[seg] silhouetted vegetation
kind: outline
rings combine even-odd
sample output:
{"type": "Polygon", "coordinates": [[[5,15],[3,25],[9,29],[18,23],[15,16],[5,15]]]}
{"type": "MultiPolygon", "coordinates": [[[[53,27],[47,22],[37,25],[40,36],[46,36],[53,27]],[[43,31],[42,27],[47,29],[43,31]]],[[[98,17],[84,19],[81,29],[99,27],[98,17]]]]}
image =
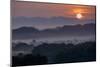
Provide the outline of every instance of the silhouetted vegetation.
{"type": "Polygon", "coordinates": [[[75,45],[71,43],[67,44],[63,43],[58,44],[56,43],[43,43],[40,45],[36,47],[32,50],[32,54],[28,54],[24,55],[23,53],[19,53],[17,56],[13,56],[12,59],[12,66],[19,66],[32,65],[36,65],[49,64],[60,63],[64,63],[79,62],[94,61],[96,61],[96,42],[83,42],[85,43],[80,43],[75,45]]]}
{"type": "Polygon", "coordinates": [[[81,43],[74,46],[70,46],[71,48],[67,50],[69,51],[63,52],[58,53],[54,59],[55,63],[63,63],[67,62],[65,63],[77,62],[81,62],[92,61],[96,61],[96,43],[94,42],[84,42],[86,43],[81,43]]]}
{"type": "Polygon", "coordinates": [[[12,59],[12,66],[18,66],[31,65],[35,65],[46,64],[47,62],[47,57],[46,56],[42,56],[38,54],[39,55],[35,55],[35,56],[31,54],[26,54],[28,55],[23,55],[13,56],[12,59]]]}

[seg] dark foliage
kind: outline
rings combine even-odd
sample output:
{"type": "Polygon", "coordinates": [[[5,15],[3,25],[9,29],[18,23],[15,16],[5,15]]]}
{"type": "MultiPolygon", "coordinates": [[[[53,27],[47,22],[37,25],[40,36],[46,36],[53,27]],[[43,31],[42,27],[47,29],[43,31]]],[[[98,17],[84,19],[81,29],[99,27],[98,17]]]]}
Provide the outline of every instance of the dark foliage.
{"type": "Polygon", "coordinates": [[[83,42],[85,43],[80,43],[76,45],[70,43],[70,44],[61,43],[61,44],[52,43],[50,44],[46,43],[42,43],[42,45],[36,47],[32,50],[32,54],[30,54],[24,55],[20,53],[18,56],[13,56],[12,59],[12,66],[18,66],[33,65],[38,65],[47,64],[62,63],[66,63],[79,62],[94,61],[96,61],[96,42],[83,42]],[[51,62],[49,62],[50,58],[49,60],[48,57],[52,57],[51,62]]]}
{"type": "Polygon", "coordinates": [[[68,51],[64,52],[58,53],[54,59],[54,62],[57,63],[63,63],[67,62],[65,63],[79,62],[93,61],[96,61],[96,43],[94,42],[86,42],[84,43],[78,44],[74,46],[69,46],[71,47],[68,51]]]}
{"type": "Polygon", "coordinates": [[[27,55],[24,56],[24,55],[13,56],[12,59],[12,66],[20,66],[31,65],[35,65],[46,64],[47,62],[47,58],[45,56],[37,55],[35,56],[31,54],[27,54],[27,55]]]}

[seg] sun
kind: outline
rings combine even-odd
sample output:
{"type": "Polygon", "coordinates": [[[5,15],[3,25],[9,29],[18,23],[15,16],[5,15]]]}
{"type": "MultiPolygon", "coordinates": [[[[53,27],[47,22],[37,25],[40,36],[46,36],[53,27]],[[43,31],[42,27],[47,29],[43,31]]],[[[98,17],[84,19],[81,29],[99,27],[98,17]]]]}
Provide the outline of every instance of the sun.
{"type": "Polygon", "coordinates": [[[84,16],[80,13],[76,14],[76,16],[77,19],[82,19],[83,17],[84,16]]]}

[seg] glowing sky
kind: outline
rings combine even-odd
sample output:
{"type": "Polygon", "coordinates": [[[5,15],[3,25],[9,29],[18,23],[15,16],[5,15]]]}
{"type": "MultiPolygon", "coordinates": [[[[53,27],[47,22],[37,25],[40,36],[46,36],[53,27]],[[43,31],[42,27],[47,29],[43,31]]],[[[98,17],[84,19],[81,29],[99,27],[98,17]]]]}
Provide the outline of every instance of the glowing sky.
{"type": "MultiPolygon", "coordinates": [[[[12,10],[11,8],[13,20],[13,24],[15,27],[16,28],[22,25],[23,23],[24,25],[24,23],[20,21],[22,17],[30,18],[39,17],[46,18],[59,17],[63,17],[69,19],[71,19],[75,21],[76,15],[80,13],[81,13],[83,17],[82,20],[83,20],[87,21],[86,20],[90,22],[90,21],[95,20],[95,6],[78,5],[64,4],[58,4],[44,3],[30,2],[22,2],[16,1],[18,2],[13,2],[12,5],[12,10]],[[20,18],[19,20],[18,22],[18,18],[20,18]]],[[[38,25],[38,27],[41,22],[40,23],[38,22],[37,24],[34,22],[30,22],[29,25],[29,27],[32,23],[35,27],[37,27],[36,25],[38,25]]],[[[51,28],[53,24],[48,24],[47,26],[50,26],[51,25],[51,28]]],[[[62,22],[62,26],[63,25],[66,24],[62,22]]],[[[27,25],[27,22],[25,22],[25,25],[27,25]]],[[[40,26],[41,29],[43,26],[40,26]]],[[[60,24],[57,26],[61,25],[61,22],[60,24]]],[[[69,21],[68,24],[70,24],[69,21]]],[[[55,23],[54,25],[56,25],[55,23]]]]}

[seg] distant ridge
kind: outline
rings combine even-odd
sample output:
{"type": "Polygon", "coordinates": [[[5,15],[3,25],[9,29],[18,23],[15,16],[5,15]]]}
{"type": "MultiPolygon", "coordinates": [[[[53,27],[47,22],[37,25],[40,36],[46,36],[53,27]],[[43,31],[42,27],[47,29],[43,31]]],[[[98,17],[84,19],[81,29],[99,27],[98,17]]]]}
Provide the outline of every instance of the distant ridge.
{"type": "Polygon", "coordinates": [[[24,39],[35,38],[48,37],[52,37],[56,36],[54,37],[63,36],[80,36],[87,35],[91,35],[95,34],[95,24],[93,23],[87,23],[89,24],[79,25],[81,24],[73,25],[65,25],[61,27],[57,27],[52,29],[49,29],[39,30],[34,27],[23,27],[16,29],[12,30],[12,35],[13,39],[24,39]]]}

